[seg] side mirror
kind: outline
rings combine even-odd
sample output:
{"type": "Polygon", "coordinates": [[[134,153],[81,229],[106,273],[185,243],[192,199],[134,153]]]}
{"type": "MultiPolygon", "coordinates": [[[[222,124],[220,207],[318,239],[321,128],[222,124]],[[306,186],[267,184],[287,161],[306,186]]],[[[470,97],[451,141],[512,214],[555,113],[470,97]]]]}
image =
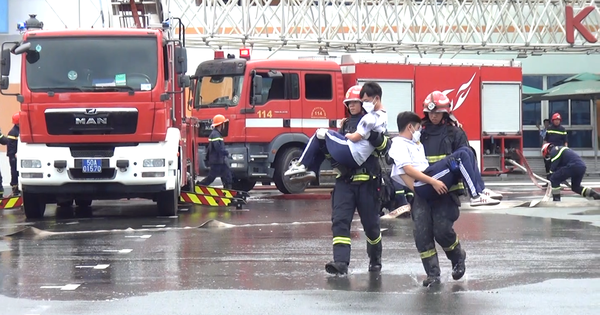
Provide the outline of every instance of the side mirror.
{"type": "Polygon", "coordinates": [[[17,55],[23,54],[24,53],[30,50],[31,46],[31,44],[30,42],[26,42],[13,48],[13,53],[17,55]]]}
{"type": "Polygon", "coordinates": [[[251,96],[250,105],[254,105],[262,103],[263,80],[262,76],[256,75],[254,75],[252,80],[253,88],[253,92],[251,96]]]}
{"type": "Polygon", "coordinates": [[[7,76],[2,76],[0,80],[0,90],[7,90],[9,87],[9,77],[7,76]]]}
{"type": "Polygon", "coordinates": [[[11,54],[9,49],[3,49],[0,56],[0,75],[3,76],[8,76],[10,72],[11,62],[11,54]]]}
{"type": "Polygon", "coordinates": [[[270,70],[268,73],[269,78],[282,78],[283,76],[283,75],[280,71],[274,70],[270,70]]]}
{"type": "Polygon", "coordinates": [[[175,72],[178,74],[185,74],[187,71],[187,53],[186,48],[180,47],[175,47],[174,54],[175,52],[175,72]]]}
{"type": "Polygon", "coordinates": [[[190,83],[190,78],[188,75],[182,74],[178,77],[179,87],[184,88],[186,88],[190,86],[191,82],[190,83]]]}

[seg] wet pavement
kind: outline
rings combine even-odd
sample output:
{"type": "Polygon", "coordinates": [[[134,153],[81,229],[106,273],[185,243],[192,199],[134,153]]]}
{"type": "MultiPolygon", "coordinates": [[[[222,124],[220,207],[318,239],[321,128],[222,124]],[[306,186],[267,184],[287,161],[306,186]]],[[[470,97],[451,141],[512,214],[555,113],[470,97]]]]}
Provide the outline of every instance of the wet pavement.
{"type": "Polygon", "coordinates": [[[331,259],[330,200],[323,200],[327,190],[315,190],[311,199],[297,200],[272,199],[273,193],[267,191],[254,194],[245,209],[234,211],[193,206],[182,208],[178,217],[156,217],[153,203],[142,201],[98,202],[93,205],[94,212],[75,216],[69,211],[57,211],[49,206],[45,219],[28,222],[20,210],[3,210],[0,214],[0,297],[0,314],[358,314],[598,314],[600,308],[600,203],[566,195],[561,207],[542,205],[535,208],[517,207],[524,200],[541,198],[543,192],[521,187],[498,187],[507,199],[502,206],[471,208],[465,206],[455,228],[468,254],[466,276],[455,282],[450,275],[450,262],[441,256],[443,285],[437,289],[420,287],[424,274],[412,237],[412,222],[408,219],[382,220],[384,253],[382,274],[367,273],[366,240],[358,221],[353,223],[353,250],[349,276],[332,278],[324,270],[324,264],[331,259]]]}

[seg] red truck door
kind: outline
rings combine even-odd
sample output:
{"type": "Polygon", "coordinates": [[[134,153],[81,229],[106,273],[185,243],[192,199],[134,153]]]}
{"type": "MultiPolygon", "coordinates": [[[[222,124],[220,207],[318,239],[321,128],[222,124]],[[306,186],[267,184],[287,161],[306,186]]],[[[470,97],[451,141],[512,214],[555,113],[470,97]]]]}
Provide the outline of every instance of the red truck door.
{"type": "Polygon", "coordinates": [[[301,111],[301,114],[296,122],[301,126],[304,133],[310,136],[314,133],[317,128],[330,128],[330,121],[335,121],[338,116],[337,109],[342,104],[336,104],[337,102],[334,86],[335,78],[333,73],[322,71],[302,71],[300,78],[300,100],[301,98],[305,106],[294,106],[293,110],[296,112],[301,111]]]}

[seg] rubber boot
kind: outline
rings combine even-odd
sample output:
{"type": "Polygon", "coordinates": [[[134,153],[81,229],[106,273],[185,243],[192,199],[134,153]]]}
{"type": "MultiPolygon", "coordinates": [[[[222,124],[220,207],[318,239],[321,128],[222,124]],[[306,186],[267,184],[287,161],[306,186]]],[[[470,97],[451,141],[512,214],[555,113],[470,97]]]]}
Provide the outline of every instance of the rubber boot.
{"type": "Polygon", "coordinates": [[[348,263],[342,262],[336,262],[332,261],[328,263],[327,263],[325,267],[326,272],[330,274],[339,275],[344,275],[348,273],[348,263]]]}
{"type": "Polygon", "coordinates": [[[22,193],[21,192],[18,187],[18,185],[13,185],[12,188],[12,196],[18,196],[22,193]]]}
{"type": "Polygon", "coordinates": [[[428,287],[434,285],[440,284],[440,276],[441,270],[440,272],[439,262],[437,254],[427,258],[422,259],[422,261],[427,277],[422,283],[423,287],[428,287]]]}
{"type": "Polygon", "coordinates": [[[595,200],[596,200],[600,199],[600,194],[592,189],[590,188],[586,188],[586,190],[589,190],[585,193],[589,196],[585,196],[587,197],[591,197],[595,200]]]}
{"type": "Polygon", "coordinates": [[[375,245],[371,245],[371,244],[367,242],[367,252],[370,260],[369,263],[369,267],[368,271],[371,272],[377,272],[381,271],[382,267],[381,259],[382,253],[382,245],[381,241],[375,245]]]}
{"type": "Polygon", "coordinates": [[[555,192],[552,194],[553,200],[553,201],[558,202],[562,201],[561,200],[561,196],[560,192],[555,192]]]}
{"type": "Polygon", "coordinates": [[[466,271],[465,261],[466,259],[466,252],[462,248],[460,243],[451,251],[446,252],[447,258],[451,261],[452,265],[452,276],[454,280],[458,280],[462,278],[466,271]]]}

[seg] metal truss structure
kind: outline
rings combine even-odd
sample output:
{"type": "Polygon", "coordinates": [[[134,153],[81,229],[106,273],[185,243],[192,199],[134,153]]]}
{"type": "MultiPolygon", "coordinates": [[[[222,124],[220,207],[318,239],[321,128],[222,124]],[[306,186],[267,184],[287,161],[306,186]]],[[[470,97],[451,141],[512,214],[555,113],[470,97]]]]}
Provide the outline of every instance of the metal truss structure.
{"type": "Polygon", "coordinates": [[[600,51],[600,42],[595,39],[600,37],[600,1],[587,0],[360,0],[154,0],[109,0],[112,14],[110,26],[135,27],[135,22],[124,23],[124,16],[139,16],[148,20],[164,20],[170,17],[180,17],[186,26],[186,46],[217,49],[221,47],[249,47],[273,50],[320,50],[358,52],[417,52],[421,53],[496,52],[516,52],[536,54],[560,52],[594,53],[600,51]],[[581,23],[594,37],[586,39],[577,28],[571,30],[575,33],[573,45],[567,42],[568,16],[576,16],[587,7],[594,7],[581,23]],[[137,3],[128,15],[123,12],[123,6],[131,2],[137,3]],[[566,6],[574,7],[573,14],[567,11],[566,6]]]}

